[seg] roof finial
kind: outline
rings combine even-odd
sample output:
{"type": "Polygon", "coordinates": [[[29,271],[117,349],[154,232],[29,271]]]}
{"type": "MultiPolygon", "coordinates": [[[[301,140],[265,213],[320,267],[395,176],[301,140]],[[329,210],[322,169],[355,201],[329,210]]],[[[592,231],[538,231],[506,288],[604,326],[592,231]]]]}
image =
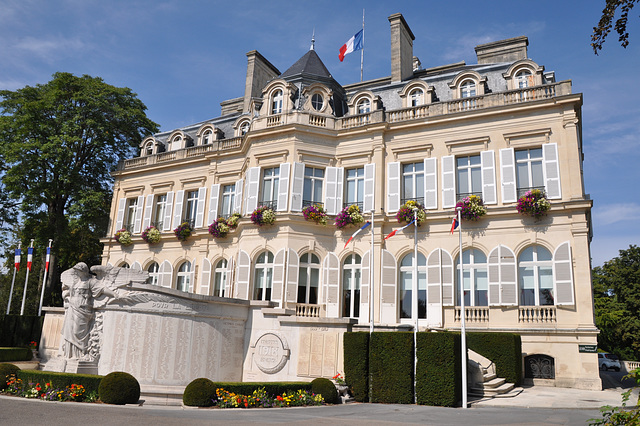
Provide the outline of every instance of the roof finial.
{"type": "Polygon", "coordinates": [[[315,28],[314,26],[313,33],[311,43],[311,45],[310,50],[314,50],[315,38],[315,28]]]}

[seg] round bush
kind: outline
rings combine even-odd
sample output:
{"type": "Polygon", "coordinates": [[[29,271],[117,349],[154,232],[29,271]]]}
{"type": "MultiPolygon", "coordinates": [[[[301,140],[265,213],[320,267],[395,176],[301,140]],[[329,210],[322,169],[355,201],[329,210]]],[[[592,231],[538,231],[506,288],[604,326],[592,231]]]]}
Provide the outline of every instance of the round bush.
{"type": "Polygon", "coordinates": [[[18,372],[20,368],[13,364],[7,363],[0,363],[0,390],[4,390],[7,386],[7,377],[18,372]]]}
{"type": "Polygon", "coordinates": [[[324,378],[316,378],[311,382],[312,388],[312,392],[315,394],[320,394],[323,398],[326,403],[335,404],[339,403],[340,401],[337,390],[333,382],[328,379],[324,378]]]}
{"type": "Polygon", "coordinates": [[[112,372],[105,376],[101,381],[98,390],[100,399],[103,403],[121,405],[128,404],[133,404],[137,403],[140,397],[140,386],[138,381],[131,374],[124,372],[112,372]]]}
{"type": "Polygon", "coordinates": [[[216,385],[210,380],[206,378],[198,378],[189,383],[185,390],[183,396],[183,402],[186,406],[209,407],[214,405],[214,399],[216,399],[216,385]]]}

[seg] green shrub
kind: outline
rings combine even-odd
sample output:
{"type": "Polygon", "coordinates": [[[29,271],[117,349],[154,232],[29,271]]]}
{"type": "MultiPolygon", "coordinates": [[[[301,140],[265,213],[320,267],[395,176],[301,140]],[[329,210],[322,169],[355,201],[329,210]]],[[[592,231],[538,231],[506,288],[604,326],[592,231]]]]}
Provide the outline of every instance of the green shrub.
{"type": "Polygon", "coordinates": [[[0,346],[7,347],[26,346],[32,341],[40,342],[40,340],[44,316],[30,315],[17,315],[5,315],[0,318],[0,346]]]}
{"type": "Polygon", "coordinates": [[[413,393],[413,379],[414,359],[413,332],[375,332],[371,334],[369,360],[369,368],[371,384],[371,402],[412,404],[414,400],[413,393]]]}
{"type": "Polygon", "coordinates": [[[271,382],[267,383],[255,382],[213,382],[215,386],[215,389],[222,388],[232,393],[246,395],[250,395],[259,388],[264,388],[267,393],[274,396],[280,395],[285,392],[289,393],[293,393],[301,389],[302,390],[311,391],[312,387],[310,382],[271,382]]]}
{"type": "Polygon", "coordinates": [[[48,382],[59,388],[65,388],[74,384],[82,385],[85,389],[86,394],[93,392],[97,393],[103,376],[95,375],[81,374],[35,370],[21,370],[16,376],[21,379],[24,383],[38,383],[43,384],[48,382]]]}
{"type": "Polygon", "coordinates": [[[343,337],[344,345],[344,363],[345,381],[351,388],[355,400],[359,402],[368,402],[369,398],[369,332],[345,332],[343,337]]]}
{"type": "Polygon", "coordinates": [[[0,363],[0,390],[4,390],[7,386],[7,377],[13,374],[17,374],[18,371],[20,371],[20,368],[13,364],[7,363],[0,363]]]}
{"type": "Polygon", "coordinates": [[[0,349],[0,362],[19,361],[28,361],[32,359],[32,352],[30,348],[22,347],[4,347],[0,349]]]}
{"type": "Polygon", "coordinates": [[[459,333],[441,332],[443,333],[422,332],[417,334],[416,393],[417,403],[423,405],[455,407],[462,398],[461,363],[461,337],[459,333]]]}
{"type": "Polygon", "coordinates": [[[335,404],[339,403],[340,399],[336,388],[334,384],[331,380],[324,378],[315,378],[311,383],[312,392],[315,394],[320,394],[323,398],[326,403],[335,404]]]}
{"type": "Polygon", "coordinates": [[[213,401],[217,398],[216,393],[216,387],[213,381],[206,378],[198,378],[189,383],[185,390],[183,396],[183,403],[187,406],[208,407],[214,405],[213,401]]]}
{"type": "Polygon", "coordinates": [[[105,376],[102,380],[99,386],[99,396],[101,401],[108,404],[124,405],[125,404],[134,404],[138,402],[140,395],[140,386],[137,380],[131,374],[124,372],[112,372],[105,376]]]}
{"type": "Polygon", "coordinates": [[[498,377],[505,378],[507,382],[513,383],[518,386],[522,383],[522,348],[520,335],[510,333],[488,332],[473,332],[466,334],[468,348],[493,361],[496,367],[496,373],[498,377]]]}

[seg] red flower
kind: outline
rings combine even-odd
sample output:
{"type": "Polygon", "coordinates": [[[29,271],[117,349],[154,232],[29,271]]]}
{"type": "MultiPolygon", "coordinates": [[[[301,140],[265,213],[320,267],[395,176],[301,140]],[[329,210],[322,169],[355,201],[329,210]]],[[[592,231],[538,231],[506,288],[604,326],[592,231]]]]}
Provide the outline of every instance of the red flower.
{"type": "Polygon", "coordinates": [[[245,405],[245,408],[249,407],[248,406],[248,404],[246,401],[244,405],[245,405]]]}
{"type": "Polygon", "coordinates": [[[281,396],[277,396],[276,399],[279,401],[283,401],[283,398],[281,396]]]}

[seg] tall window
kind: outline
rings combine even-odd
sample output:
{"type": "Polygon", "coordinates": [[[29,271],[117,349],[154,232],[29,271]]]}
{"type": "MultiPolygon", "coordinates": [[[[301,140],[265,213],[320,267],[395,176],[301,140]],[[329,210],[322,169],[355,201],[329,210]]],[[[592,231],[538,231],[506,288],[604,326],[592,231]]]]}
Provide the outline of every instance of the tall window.
{"type": "Polygon", "coordinates": [[[133,232],[134,228],[134,224],[137,208],[137,198],[131,198],[127,199],[125,216],[124,228],[128,230],[129,232],[133,232]]]}
{"type": "Polygon", "coordinates": [[[235,196],[235,185],[231,184],[232,185],[224,185],[222,188],[222,197],[221,210],[220,214],[224,217],[228,217],[232,215],[234,206],[235,196]]]}
{"type": "Polygon", "coordinates": [[[305,167],[304,178],[303,207],[313,204],[322,204],[322,191],[324,176],[324,169],[309,167],[305,167]]]}
{"type": "Polygon", "coordinates": [[[167,194],[160,194],[155,197],[154,216],[153,220],[153,225],[157,228],[161,230],[163,229],[163,224],[166,208],[166,204],[167,194]]]}
{"type": "Polygon", "coordinates": [[[184,219],[183,220],[190,223],[192,227],[195,222],[197,208],[198,196],[198,191],[197,190],[193,191],[187,191],[184,219]]]}
{"type": "Polygon", "coordinates": [[[364,167],[359,168],[346,169],[346,205],[357,204],[363,212],[364,184],[364,167]]]}
{"type": "Polygon", "coordinates": [[[214,275],[214,283],[213,296],[221,297],[225,297],[225,289],[227,282],[227,260],[221,259],[216,265],[214,275]]]}
{"type": "Polygon", "coordinates": [[[528,149],[515,151],[518,196],[522,196],[526,192],[534,188],[544,190],[543,163],[542,148],[537,148],[535,149],[528,149]]]}
{"type": "Polygon", "coordinates": [[[267,301],[271,300],[273,272],[273,263],[274,257],[271,252],[266,251],[260,254],[257,259],[255,266],[253,300],[263,300],[267,301]]]}
{"type": "Polygon", "coordinates": [[[173,151],[178,150],[182,148],[182,137],[178,135],[177,135],[170,141],[169,142],[169,146],[167,147],[167,151],[173,151]]]}
{"type": "MultiPolygon", "coordinates": [[[[476,85],[475,81],[471,80],[465,80],[460,87],[461,98],[466,98],[475,97],[477,93],[476,85]]],[[[468,100],[464,101],[462,105],[464,109],[470,109],[476,107],[476,99],[471,99],[473,100],[468,100]]]]}
{"type": "Polygon", "coordinates": [[[154,143],[150,141],[150,142],[147,143],[144,148],[143,151],[145,155],[153,155],[154,152],[153,151],[154,146],[153,145],[154,143]]]}
{"type": "Polygon", "coordinates": [[[324,101],[322,95],[318,93],[314,93],[311,99],[312,108],[317,111],[323,110],[322,109],[324,105],[324,101]]]}
{"type": "Polygon", "coordinates": [[[533,77],[530,71],[526,69],[518,72],[515,77],[517,88],[526,88],[532,86],[533,86],[533,77]]]}
{"type": "Polygon", "coordinates": [[[551,253],[543,247],[538,245],[535,245],[525,248],[518,257],[520,297],[520,305],[527,306],[554,305],[552,259],[551,253]]]}
{"type": "Polygon", "coordinates": [[[414,163],[403,164],[403,169],[402,180],[403,178],[402,198],[401,202],[404,203],[408,200],[415,200],[422,204],[424,203],[424,162],[418,162],[414,163]]]}
{"type": "MultiPolygon", "coordinates": [[[[414,253],[408,253],[402,260],[400,266],[400,318],[415,318],[412,307],[413,290],[414,286],[413,280],[414,266],[413,261],[414,257],[414,253]]],[[[418,294],[418,318],[422,319],[426,319],[427,305],[426,260],[425,256],[421,253],[418,253],[418,278],[417,282],[418,294]]]]}
{"type": "Polygon", "coordinates": [[[361,282],[361,257],[356,254],[351,254],[346,259],[343,266],[343,295],[342,299],[343,311],[343,317],[350,317],[355,318],[359,317],[361,282]]]}
{"type": "Polygon", "coordinates": [[[191,272],[191,263],[185,260],[178,269],[176,285],[176,289],[182,291],[187,292],[190,286],[191,272]]]}
{"type": "Polygon", "coordinates": [[[157,285],[158,285],[158,280],[159,276],[158,272],[159,270],[159,266],[157,262],[152,262],[147,269],[147,271],[149,275],[147,282],[148,284],[157,285]]]}
{"type": "MultiPolygon", "coordinates": [[[[487,266],[487,259],[484,253],[476,249],[468,249],[463,251],[463,272],[464,294],[464,300],[465,306],[488,306],[488,289],[487,266]]],[[[460,264],[458,256],[457,261],[457,271],[455,277],[455,287],[457,296],[456,303],[459,307],[461,305],[459,279],[460,264]]]]}
{"type": "Polygon", "coordinates": [[[410,92],[410,104],[412,107],[419,106],[423,104],[424,104],[424,93],[422,89],[418,88],[414,89],[410,92]]]}
{"type": "Polygon", "coordinates": [[[371,101],[367,98],[363,98],[358,102],[357,107],[357,112],[358,114],[362,114],[369,113],[371,110],[371,101]]]}
{"type": "Polygon", "coordinates": [[[482,191],[481,162],[480,155],[474,156],[456,157],[457,171],[457,192],[459,199],[470,195],[475,195],[482,196],[482,191]]]}
{"type": "Polygon", "coordinates": [[[272,100],[272,104],[271,113],[274,114],[278,114],[282,113],[283,95],[283,94],[282,90],[276,90],[273,95],[272,100]]]}
{"type": "Polygon", "coordinates": [[[312,253],[306,253],[301,256],[299,268],[297,303],[314,304],[318,304],[318,294],[320,270],[320,262],[318,257],[312,253]]]}
{"type": "Polygon", "coordinates": [[[264,205],[273,209],[277,209],[277,204],[279,181],[279,167],[275,167],[271,168],[265,168],[263,171],[263,180],[261,197],[260,204],[264,205]]]}
{"type": "Polygon", "coordinates": [[[203,135],[202,138],[202,145],[206,145],[211,143],[213,139],[213,132],[210,130],[206,130],[203,135]]]}

